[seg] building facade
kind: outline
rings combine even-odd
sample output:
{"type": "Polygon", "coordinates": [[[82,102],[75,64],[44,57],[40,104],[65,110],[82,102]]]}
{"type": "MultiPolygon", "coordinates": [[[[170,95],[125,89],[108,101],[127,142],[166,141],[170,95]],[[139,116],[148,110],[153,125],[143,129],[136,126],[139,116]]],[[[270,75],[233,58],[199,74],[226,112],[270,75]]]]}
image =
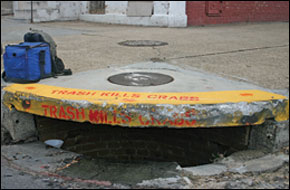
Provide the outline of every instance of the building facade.
{"type": "Polygon", "coordinates": [[[289,1],[32,1],[33,3],[31,7],[31,1],[13,1],[13,7],[14,17],[20,19],[30,19],[33,14],[33,21],[36,22],[60,20],[81,20],[95,22],[115,24],[137,25],[146,26],[173,27],[184,27],[196,25],[221,24],[239,22],[251,22],[274,21],[289,21],[289,1]]]}
{"type": "Polygon", "coordinates": [[[199,25],[218,24],[222,24],[238,22],[253,22],[276,21],[289,21],[289,1],[186,1],[186,12],[188,19],[188,25],[199,25]]]}

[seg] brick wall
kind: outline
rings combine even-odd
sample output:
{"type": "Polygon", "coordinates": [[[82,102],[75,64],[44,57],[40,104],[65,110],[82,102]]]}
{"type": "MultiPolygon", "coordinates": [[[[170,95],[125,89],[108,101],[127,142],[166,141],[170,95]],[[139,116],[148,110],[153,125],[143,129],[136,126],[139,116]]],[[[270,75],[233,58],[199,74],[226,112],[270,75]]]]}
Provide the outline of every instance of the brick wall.
{"type": "Polygon", "coordinates": [[[188,25],[198,25],[217,24],[221,24],[237,22],[249,22],[272,21],[289,21],[289,1],[187,1],[186,7],[186,11],[188,18],[188,25]]]}
{"type": "Polygon", "coordinates": [[[105,159],[115,161],[133,161],[137,160],[142,161],[146,160],[153,161],[172,161],[177,162],[183,166],[203,164],[211,162],[215,155],[226,152],[228,154],[238,150],[242,150],[246,148],[245,142],[247,138],[247,128],[245,127],[202,129],[176,129],[163,127],[155,128],[133,128],[105,125],[95,125],[87,123],[81,123],[58,120],[41,117],[37,117],[36,120],[40,140],[44,141],[48,139],[61,139],[65,141],[63,149],[79,153],[96,158],[105,159]]]}

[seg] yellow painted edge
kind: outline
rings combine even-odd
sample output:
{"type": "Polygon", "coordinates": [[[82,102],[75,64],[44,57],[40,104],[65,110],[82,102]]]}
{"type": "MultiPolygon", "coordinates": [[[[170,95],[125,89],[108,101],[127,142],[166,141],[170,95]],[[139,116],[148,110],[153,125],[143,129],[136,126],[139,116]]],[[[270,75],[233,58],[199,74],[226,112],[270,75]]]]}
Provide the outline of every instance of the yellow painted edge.
{"type": "MultiPolygon", "coordinates": [[[[144,126],[153,125],[153,120],[146,118],[139,114],[135,114],[131,116],[125,115],[118,108],[121,102],[122,109],[126,109],[127,105],[131,104],[137,107],[141,104],[149,104],[153,106],[155,105],[156,100],[152,100],[147,96],[153,96],[172,97],[170,96],[180,97],[185,96],[199,98],[192,101],[176,100],[172,102],[172,100],[166,100],[158,101],[159,105],[163,103],[168,104],[197,104],[201,102],[204,104],[208,103],[213,104],[213,102],[217,104],[239,101],[269,101],[287,97],[257,90],[226,91],[224,92],[190,93],[145,93],[105,91],[80,90],[35,84],[30,85],[12,85],[5,88],[5,91],[10,92],[10,96],[4,97],[4,104],[9,106],[11,103],[18,111],[22,111],[38,115],[59,119],[71,120],[80,122],[89,121],[92,123],[131,126],[144,126]],[[69,100],[87,100],[94,104],[102,106],[101,110],[93,110],[90,108],[79,108],[74,106],[75,103],[63,102],[64,99],[69,100]],[[136,101],[122,102],[122,94],[128,96],[135,96],[137,100],[136,101]],[[225,94],[224,98],[226,97],[230,98],[226,100],[219,96],[215,102],[211,96],[217,96],[221,94],[225,94]],[[30,106],[29,108],[25,108],[22,104],[28,101],[30,106]],[[230,99],[233,96],[240,97],[234,100],[230,99]],[[115,111],[109,111],[112,107],[115,111]],[[103,104],[105,101],[106,103],[104,108],[103,104]],[[105,95],[101,96],[103,92],[105,95]],[[60,91],[62,94],[58,94],[60,91]]],[[[155,119],[154,121],[157,126],[186,127],[203,127],[212,126],[206,121],[202,123],[198,121],[186,120],[187,114],[183,114],[173,119],[169,118],[159,123],[155,119]]],[[[287,99],[283,101],[285,106],[282,111],[280,106],[272,110],[276,121],[283,121],[289,119],[289,101],[287,99]]],[[[232,118],[216,124],[216,126],[233,126],[240,125],[241,116],[239,116],[234,114],[232,118]]],[[[251,123],[251,125],[262,124],[265,119],[262,115],[256,123],[251,123]]],[[[187,110],[190,114],[192,110],[187,110]]]]}
{"type": "Polygon", "coordinates": [[[14,84],[4,88],[5,91],[13,93],[26,93],[37,96],[40,96],[62,100],[85,100],[90,102],[94,104],[103,104],[104,102],[108,104],[118,104],[122,103],[133,104],[170,104],[174,105],[185,104],[213,104],[230,103],[245,102],[268,101],[280,99],[288,99],[284,96],[259,90],[246,90],[224,91],[198,92],[164,92],[160,93],[152,92],[133,92],[111,91],[106,91],[90,90],[80,89],[66,88],[54,86],[45,85],[41,84],[14,84]]]}

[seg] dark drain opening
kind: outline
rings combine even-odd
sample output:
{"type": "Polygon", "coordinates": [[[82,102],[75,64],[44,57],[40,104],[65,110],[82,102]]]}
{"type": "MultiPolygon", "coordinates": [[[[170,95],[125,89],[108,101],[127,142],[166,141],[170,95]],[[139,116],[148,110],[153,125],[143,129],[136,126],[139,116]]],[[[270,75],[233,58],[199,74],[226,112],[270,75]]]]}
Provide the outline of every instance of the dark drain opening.
{"type": "Polygon", "coordinates": [[[210,163],[220,155],[227,156],[232,153],[241,150],[245,150],[247,147],[244,142],[246,142],[248,127],[203,128],[178,129],[162,127],[156,128],[132,128],[116,126],[100,125],[95,125],[88,123],[80,123],[53,119],[42,117],[37,117],[37,126],[39,134],[39,140],[44,141],[50,139],[60,139],[64,141],[63,149],[82,154],[97,159],[103,159],[114,162],[125,162],[148,161],[171,162],[176,162],[182,166],[192,166],[210,163]]]}
{"type": "Polygon", "coordinates": [[[167,84],[173,81],[175,79],[174,78],[168,75],[158,73],[142,72],[132,72],[128,73],[123,73],[115,75],[112,76],[108,78],[108,81],[114,84],[126,86],[155,86],[167,84]]]}

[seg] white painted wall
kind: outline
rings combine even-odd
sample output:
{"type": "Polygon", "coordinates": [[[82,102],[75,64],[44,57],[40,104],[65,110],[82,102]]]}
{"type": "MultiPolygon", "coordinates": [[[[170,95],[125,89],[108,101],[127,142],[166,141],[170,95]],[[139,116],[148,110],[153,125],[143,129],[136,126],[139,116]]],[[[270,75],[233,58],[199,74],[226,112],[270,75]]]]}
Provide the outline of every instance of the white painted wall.
{"type": "Polygon", "coordinates": [[[186,4],[186,1],[153,1],[154,11],[153,15],[150,17],[128,17],[127,15],[128,1],[106,1],[105,3],[106,7],[104,15],[89,14],[85,13],[80,15],[80,20],[95,22],[107,23],[116,24],[122,24],[135,25],[148,26],[183,27],[187,27],[187,17],[185,8],[186,4]]]}
{"type": "MultiPolygon", "coordinates": [[[[34,22],[48,21],[59,20],[75,20],[79,19],[82,9],[81,9],[83,6],[81,1],[34,1],[33,6],[33,17],[34,22]]],[[[15,1],[13,2],[14,6],[14,17],[17,19],[30,19],[31,15],[31,1],[15,1]]],[[[87,12],[83,12],[84,14],[87,12]]]]}
{"type": "Polygon", "coordinates": [[[89,12],[89,2],[87,1],[80,1],[80,13],[81,15],[86,14],[90,13],[89,12]]]}
{"type": "Polygon", "coordinates": [[[105,8],[106,15],[126,15],[127,11],[128,3],[128,1],[107,1],[105,2],[106,10],[105,8]]]}
{"type": "MultiPolygon", "coordinates": [[[[89,1],[34,1],[34,9],[33,13],[34,17],[34,22],[48,21],[59,20],[77,20],[77,19],[94,22],[108,23],[117,24],[138,25],[145,26],[180,27],[187,27],[187,17],[185,8],[186,4],[186,1],[153,1],[153,15],[148,17],[127,16],[128,5],[128,1],[105,1],[105,14],[102,15],[98,14],[89,14],[89,1]]],[[[14,14],[15,18],[24,19],[30,19],[30,1],[14,1],[14,14]]]]}
{"type": "Polygon", "coordinates": [[[187,26],[187,22],[186,7],[186,1],[170,1],[169,12],[169,24],[168,22],[169,27],[183,27],[187,26]]]}

